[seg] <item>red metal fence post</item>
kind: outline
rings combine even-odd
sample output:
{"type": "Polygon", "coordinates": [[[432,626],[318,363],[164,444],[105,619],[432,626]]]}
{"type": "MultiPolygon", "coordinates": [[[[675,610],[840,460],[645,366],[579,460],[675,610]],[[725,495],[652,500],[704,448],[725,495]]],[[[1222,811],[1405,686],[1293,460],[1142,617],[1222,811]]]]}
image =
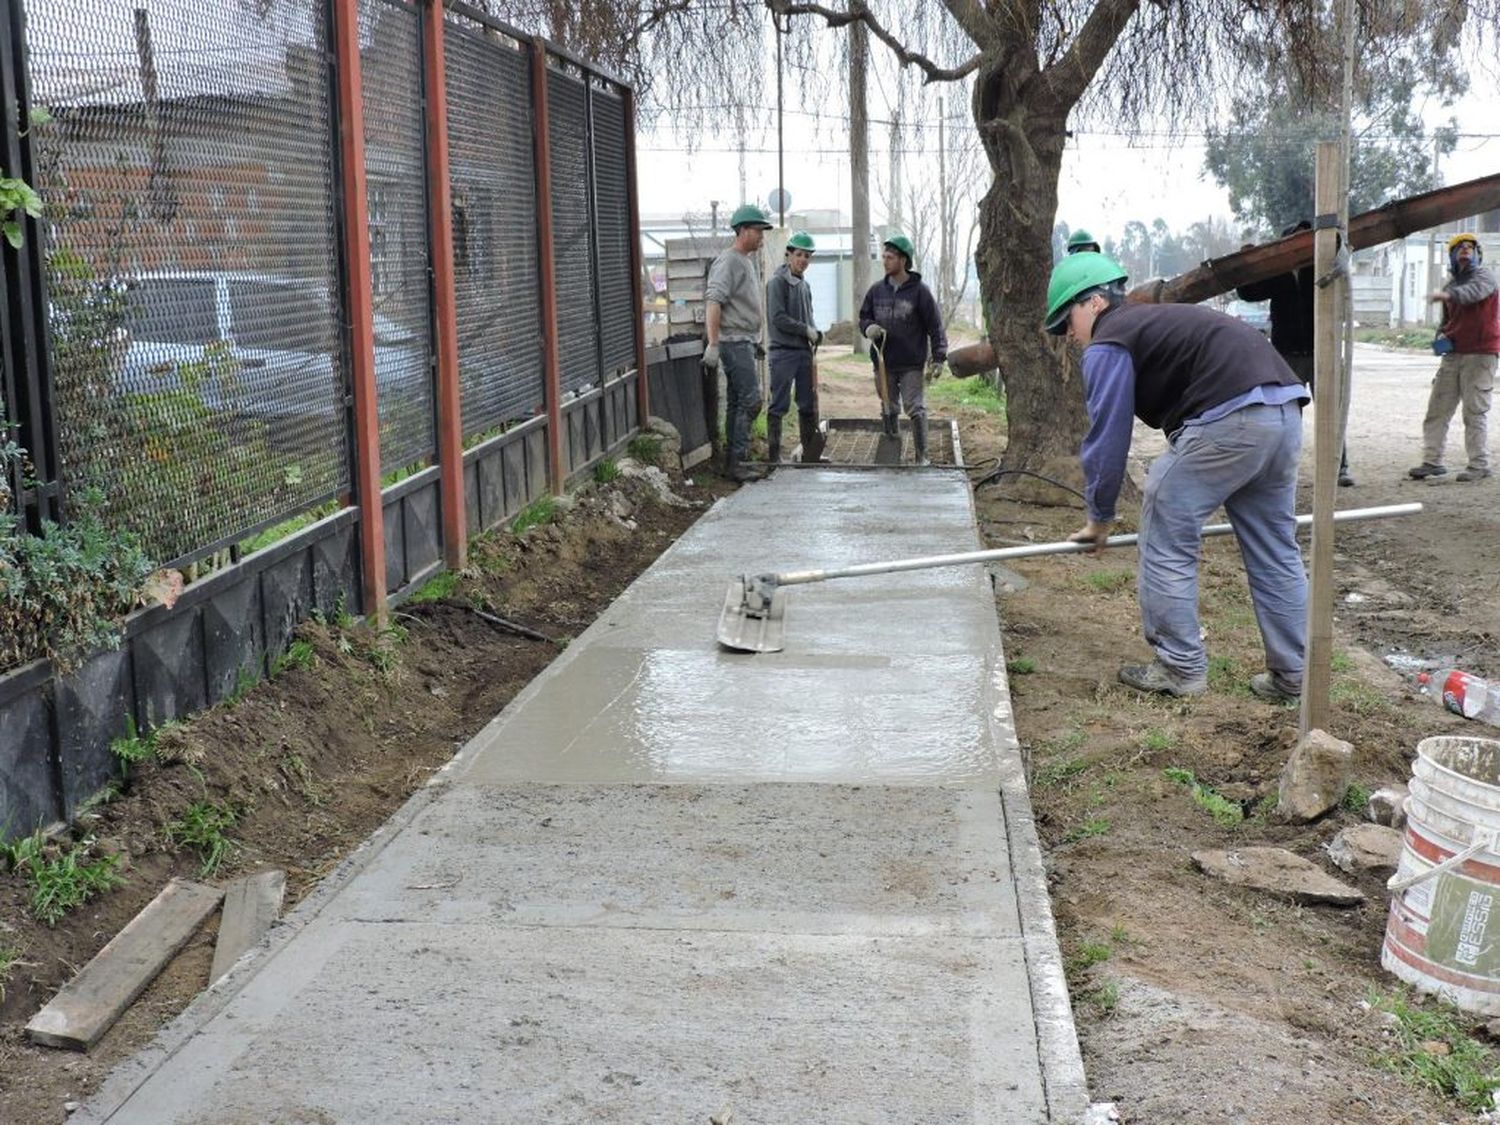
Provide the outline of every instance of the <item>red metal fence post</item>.
{"type": "Polygon", "coordinates": [[[544,385],[548,424],[549,471],[554,495],[564,493],[567,473],[563,462],[562,441],[560,345],[556,298],[556,276],[551,205],[550,143],[547,86],[547,52],[543,39],[532,40],[532,96],[538,239],[540,305],[544,351],[544,385]]]}
{"type": "Polygon", "coordinates": [[[352,377],[354,436],[352,475],[354,497],[360,508],[359,535],[364,613],[371,619],[383,623],[387,615],[386,574],[380,471],[379,424],[373,332],[373,300],[364,138],[364,119],[357,0],[334,0],[335,50],[341,153],[341,172],[345,219],[343,235],[347,270],[347,309],[352,326],[350,362],[352,377]]]}
{"type": "Polygon", "coordinates": [[[627,185],[630,219],[632,282],[632,294],[634,303],[635,353],[638,378],[637,385],[637,398],[640,427],[644,430],[648,425],[650,414],[649,380],[645,362],[645,343],[644,270],[640,224],[640,213],[636,153],[636,105],[633,89],[627,88],[623,91],[627,185]]]}
{"type": "Polygon", "coordinates": [[[441,0],[427,0],[425,7],[426,34],[424,38],[427,117],[427,170],[430,213],[430,246],[436,340],[437,451],[442,473],[440,486],[445,563],[450,570],[460,570],[467,565],[467,537],[463,458],[463,437],[457,327],[444,46],[444,20],[441,0]]]}

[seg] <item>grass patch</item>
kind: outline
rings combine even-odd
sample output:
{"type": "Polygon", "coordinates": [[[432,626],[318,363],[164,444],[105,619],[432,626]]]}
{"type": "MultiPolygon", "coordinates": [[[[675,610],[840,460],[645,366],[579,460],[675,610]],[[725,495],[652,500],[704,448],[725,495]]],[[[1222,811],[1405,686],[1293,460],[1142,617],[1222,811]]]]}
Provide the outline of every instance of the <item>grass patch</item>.
{"type": "Polygon", "coordinates": [[[21,950],[6,939],[0,937],[0,1005],[5,1001],[7,986],[13,974],[15,965],[20,960],[21,950]]]}
{"type": "Polygon", "coordinates": [[[1082,758],[1073,758],[1060,761],[1049,762],[1035,771],[1033,781],[1034,786],[1040,788],[1050,788],[1071,780],[1086,771],[1091,764],[1082,758]]]}
{"type": "Polygon", "coordinates": [[[1074,843],[1083,840],[1108,834],[1112,826],[1108,818],[1091,818],[1067,832],[1063,838],[1063,843],[1074,843]]]}
{"type": "Polygon", "coordinates": [[[612,459],[607,458],[595,464],[592,473],[593,479],[596,483],[605,484],[612,482],[620,478],[621,472],[617,463],[612,459]]]}
{"type": "Polygon", "coordinates": [[[1434,333],[1433,329],[1404,330],[1385,328],[1354,328],[1355,341],[1393,347],[1419,349],[1425,351],[1430,351],[1434,333]]]}
{"type": "Polygon", "coordinates": [[[1161,752],[1171,749],[1176,743],[1176,737],[1174,733],[1160,728],[1153,728],[1146,731],[1139,741],[1140,748],[1149,752],[1161,752]]]}
{"type": "Polygon", "coordinates": [[[1074,955],[1068,961],[1067,968],[1069,972],[1074,973],[1083,971],[1109,960],[1112,955],[1113,951],[1110,945],[1100,942],[1084,942],[1078,948],[1074,955]]]}
{"type": "Polygon", "coordinates": [[[460,582],[459,574],[455,571],[445,570],[436,575],[408,597],[408,604],[416,605],[425,604],[452,598],[460,582]]]}
{"type": "Polygon", "coordinates": [[[1191,771],[1175,767],[1170,767],[1162,771],[1165,778],[1189,789],[1193,802],[1209,814],[1221,827],[1232,828],[1242,823],[1244,816],[1242,808],[1238,805],[1198,782],[1191,771]]]}
{"type": "Polygon", "coordinates": [[[961,379],[946,379],[937,381],[926,387],[925,396],[926,401],[1003,417],[1006,410],[1004,397],[989,381],[981,376],[961,379]]]}
{"type": "Polygon", "coordinates": [[[1381,690],[1359,680],[1339,680],[1331,686],[1329,695],[1330,701],[1358,715],[1365,716],[1389,713],[1395,710],[1394,706],[1381,690]]]}
{"type": "Polygon", "coordinates": [[[275,678],[290,670],[311,668],[318,662],[312,643],[305,640],[293,640],[285,651],[274,659],[271,666],[271,677],[275,678]]]}
{"type": "Polygon", "coordinates": [[[1372,791],[1368,788],[1356,782],[1351,782],[1340,803],[1347,810],[1362,816],[1370,799],[1372,791]]]}
{"type": "Polygon", "coordinates": [[[1117,592],[1129,586],[1135,579],[1134,571],[1105,569],[1094,571],[1084,576],[1083,584],[1094,592],[1107,594],[1117,592]]]}
{"type": "Polygon", "coordinates": [[[49,927],[54,926],[72,910],[100,894],[123,884],[124,880],[117,870],[119,856],[111,856],[90,860],[87,855],[92,842],[87,840],[50,859],[43,854],[39,832],[25,861],[25,874],[32,887],[29,909],[34,917],[49,927]]]}
{"type": "Polygon", "coordinates": [[[1379,1065],[1414,1085],[1433,1091],[1472,1111],[1494,1108],[1493,1092],[1500,1089],[1500,1075],[1494,1054],[1470,1037],[1461,1012],[1441,1002],[1413,1003],[1403,991],[1387,997],[1373,992],[1368,998],[1372,1006],[1393,1015],[1394,1050],[1379,1057],[1379,1065]],[[1446,1054],[1436,1045],[1446,1045],[1446,1054]]]}
{"type": "Polygon", "coordinates": [[[1096,987],[1080,993],[1080,999],[1094,1008],[1101,1018],[1108,1018],[1117,1010],[1119,999],[1119,986],[1116,981],[1108,980],[1096,987]]]}
{"type": "Polygon", "coordinates": [[[1353,672],[1355,668],[1355,662],[1349,654],[1342,650],[1336,650],[1330,660],[1330,666],[1333,673],[1345,674],[1353,672]]]}
{"type": "Polygon", "coordinates": [[[643,464],[659,466],[663,459],[664,440],[661,435],[643,434],[632,439],[628,444],[626,450],[627,456],[643,464]]]}
{"type": "Polygon", "coordinates": [[[512,524],[511,529],[514,534],[521,535],[535,527],[555,522],[558,516],[557,506],[554,497],[547,496],[540,498],[529,505],[518,514],[512,524]]]}
{"type": "Polygon", "coordinates": [[[1207,679],[1211,688],[1218,692],[1248,696],[1252,695],[1248,685],[1248,677],[1243,674],[1237,662],[1231,657],[1219,655],[1209,657],[1207,669],[1207,679]]]}
{"type": "Polygon", "coordinates": [[[1033,658],[1025,657],[1019,657],[1007,663],[1007,672],[1012,675],[1031,675],[1037,670],[1037,663],[1033,658]]]}
{"type": "Polygon", "coordinates": [[[229,805],[201,799],[190,805],[181,818],[167,826],[166,837],[173,846],[194,848],[200,859],[200,876],[207,879],[216,873],[233,846],[233,841],[224,833],[238,821],[238,812],[229,805]]]}

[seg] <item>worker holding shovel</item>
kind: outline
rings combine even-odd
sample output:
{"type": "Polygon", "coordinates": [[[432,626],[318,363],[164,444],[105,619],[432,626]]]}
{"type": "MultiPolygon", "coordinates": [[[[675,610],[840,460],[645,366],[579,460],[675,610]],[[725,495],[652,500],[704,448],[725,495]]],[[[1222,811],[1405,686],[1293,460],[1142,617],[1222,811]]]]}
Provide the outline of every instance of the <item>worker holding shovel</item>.
{"type": "Polygon", "coordinates": [[[883,243],[882,262],[886,275],[866,293],[860,310],[859,329],[871,343],[877,390],[881,399],[883,432],[886,438],[897,438],[900,411],[904,408],[911,422],[915,460],[919,464],[928,464],[928,429],[923,395],[926,378],[935,376],[946,359],[947,344],[942,317],[932,293],[912,268],[915,248],[906,236],[894,232],[883,243]]]}
{"type": "Polygon", "coordinates": [[[1140,520],[1138,593],[1145,636],[1157,654],[1151,664],[1122,666],[1118,679],[1142,691],[1189,697],[1207,691],[1207,664],[1198,613],[1198,570],[1203,523],[1222,504],[1238,537],[1268,668],[1250,679],[1250,689],[1263,698],[1288,701],[1300,696],[1305,654],[1307,580],[1296,538],[1295,493],[1302,434],[1301,407],[1310,397],[1306,387],[1263,335],[1242,320],[1193,304],[1126,304],[1118,286],[1126,271],[1104,254],[1084,252],[1065,257],[1051,272],[1045,329],[1083,347],[1082,369],[1090,426],[1081,450],[1089,522],[1070,539],[1103,545],[1125,473],[1134,416],[1167,435],[1168,450],[1149,468],[1140,520]]]}

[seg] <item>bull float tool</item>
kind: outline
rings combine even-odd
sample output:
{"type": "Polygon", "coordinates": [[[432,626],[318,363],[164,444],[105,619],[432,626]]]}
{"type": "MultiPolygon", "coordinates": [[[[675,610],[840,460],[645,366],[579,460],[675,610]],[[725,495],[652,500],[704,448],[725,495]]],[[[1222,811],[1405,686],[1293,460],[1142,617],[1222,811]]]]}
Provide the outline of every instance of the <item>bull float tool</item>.
{"type": "MultiPolygon", "coordinates": [[[[1062,541],[969,552],[853,565],[832,569],[818,569],[742,576],[729,582],[716,634],[719,644],[730,651],[754,653],[779,652],[784,646],[787,587],[841,579],[1042,556],[1092,551],[1095,544],[1062,541]]],[[[1424,506],[1418,502],[1334,512],[1334,523],[1388,518],[1420,513],[1424,506]]],[[[1139,542],[1136,533],[1108,537],[1101,546],[1110,548],[1134,546],[1139,542]]],[[[1231,524],[1206,525],[1201,533],[1204,538],[1233,534],[1231,524]]],[[[1297,527],[1309,527],[1314,519],[1310,514],[1296,517],[1297,527]]]]}

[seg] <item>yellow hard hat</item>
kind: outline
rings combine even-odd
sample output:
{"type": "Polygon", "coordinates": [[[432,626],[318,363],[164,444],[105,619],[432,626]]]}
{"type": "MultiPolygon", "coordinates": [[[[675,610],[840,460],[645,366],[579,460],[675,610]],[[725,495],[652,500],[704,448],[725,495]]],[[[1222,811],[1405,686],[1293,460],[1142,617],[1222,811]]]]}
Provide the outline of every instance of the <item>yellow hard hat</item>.
{"type": "Polygon", "coordinates": [[[1476,234],[1469,232],[1461,232],[1450,237],[1447,243],[1447,250],[1451,252],[1459,245],[1465,241],[1474,243],[1476,247],[1480,247],[1480,243],[1476,234]]]}

